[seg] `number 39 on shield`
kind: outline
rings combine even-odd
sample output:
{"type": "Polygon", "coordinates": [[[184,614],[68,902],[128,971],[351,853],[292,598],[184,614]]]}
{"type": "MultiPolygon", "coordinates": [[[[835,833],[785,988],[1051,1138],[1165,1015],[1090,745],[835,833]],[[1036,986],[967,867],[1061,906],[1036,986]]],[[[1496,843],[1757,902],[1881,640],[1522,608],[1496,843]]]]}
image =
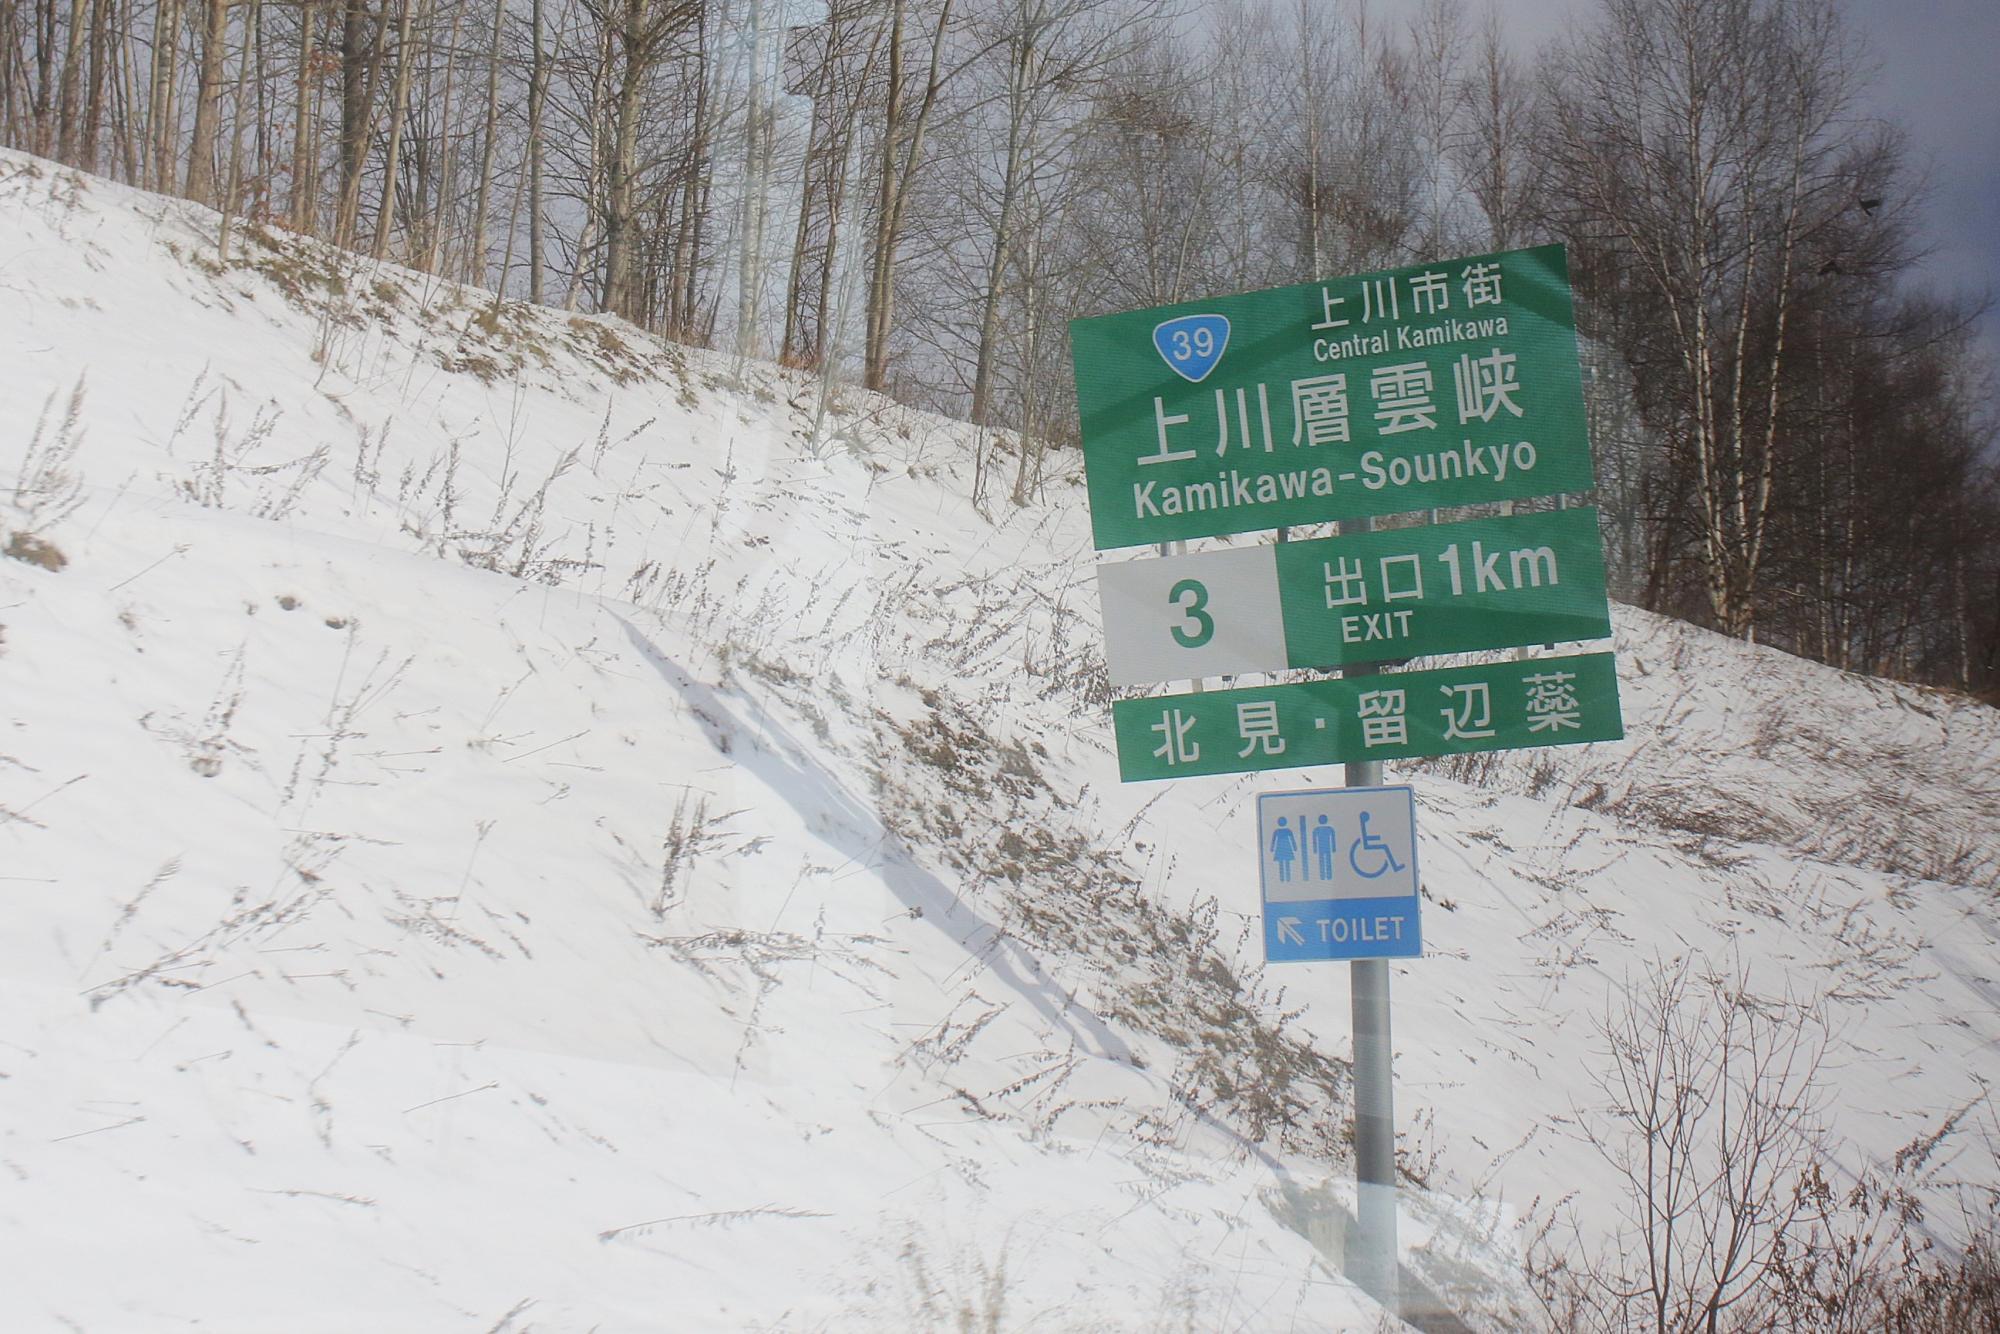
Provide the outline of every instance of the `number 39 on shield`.
{"type": "Polygon", "coordinates": [[[1154,347],[1169,367],[1186,380],[1197,383],[1206,378],[1219,362],[1228,342],[1231,327],[1227,318],[1217,314],[1197,314],[1179,317],[1160,323],[1153,331],[1154,347]]]}

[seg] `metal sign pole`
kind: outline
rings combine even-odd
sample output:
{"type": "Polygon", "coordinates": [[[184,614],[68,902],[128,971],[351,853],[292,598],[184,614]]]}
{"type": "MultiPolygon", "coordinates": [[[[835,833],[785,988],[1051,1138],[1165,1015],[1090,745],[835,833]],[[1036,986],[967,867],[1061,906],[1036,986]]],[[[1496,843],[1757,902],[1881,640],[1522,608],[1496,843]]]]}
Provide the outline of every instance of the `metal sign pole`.
{"type": "MultiPolygon", "coordinates": [[[[1350,961],[1354,1039],[1355,1131],[1357,1194],[1357,1230],[1345,1256],[1348,1275],[1392,1314],[1400,1314],[1398,1297],[1397,1190],[1395,1179],[1389,961],[1383,958],[1350,961]]],[[[1362,783],[1355,771],[1379,770],[1379,763],[1348,765],[1350,786],[1362,783]]]]}
{"type": "MultiPolygon", "coordinates": [[[[1345,1263],[1347,1275],[1394,1315],[1400,1315],[1394,1129],[1389,960],[1379,958],[1350,960],[1357,1199],[1357,1228],[1347,1247],[1345,1263]]],[[[1381,787],[1383,777],[1381,761],[1358,761],[1345,764],[1345,783],[1350,788],[1381,787]]],[[[1380,668],[1373,663],[1349,666],[1344,676],[1376,675],[1380,668]]],[[[1342,532],[1366,531],[1374,527],[1370,519],[1342,523],[1342,532]]]]}

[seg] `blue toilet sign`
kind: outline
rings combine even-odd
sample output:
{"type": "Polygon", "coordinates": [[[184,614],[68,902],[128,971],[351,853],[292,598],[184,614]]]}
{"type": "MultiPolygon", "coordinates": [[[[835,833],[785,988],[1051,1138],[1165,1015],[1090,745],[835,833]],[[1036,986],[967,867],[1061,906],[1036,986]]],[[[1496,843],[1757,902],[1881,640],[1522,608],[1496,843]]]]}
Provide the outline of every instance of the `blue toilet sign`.
{"type": "Polygon", "coordinates": [[[1157,325],[1153,332],[1154,345],[1169,367],[1188,381],[1198,383],[1209,375],[1221,359],[1229,338],[1230,324],[1226,317],[1214,314],[1195,314],[1171,319],[1157,325]]]}
{"type": "Polygon", "coordinates": [[[1263,794],[1258,797],[1259,850],[1267,962],[1420,956],[1421,951],[1413,789],[1411,787],[1339,788],[1263,794]]]}

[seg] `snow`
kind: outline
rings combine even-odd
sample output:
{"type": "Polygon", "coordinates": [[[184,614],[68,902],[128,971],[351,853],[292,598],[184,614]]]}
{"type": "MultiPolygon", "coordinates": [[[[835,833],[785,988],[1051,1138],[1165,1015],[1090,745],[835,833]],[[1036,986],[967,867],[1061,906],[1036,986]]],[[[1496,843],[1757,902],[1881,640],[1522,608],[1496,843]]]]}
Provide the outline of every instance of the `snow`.
{"type": "MultiPolygon", "coordinates": [[[[1382,1314],[1319,1248],[1349,1203],[1346,970],[1260,965],[1253,795],[1339,781],[1333,771],[1118,785],[1080,479],[1060,470],[1045,505],[973,504],[970,428],[774,367],[665,345],[615,321],[526,308],[281,235],[236,230],[222,260],[213,213],[0,153],[0,529],[53,542],[66,565],[0,559],[0,905],[0,1326],[83,1329],[1375,1328],[1382,1314]]],[[[1769,992],[1828,997],[1838,1044],[1826,1075],[1841,1166],[1860,1173],[1970,1103],[2000,1074],[2000,720],[1972,702],[1839,673],[1617,607],[1626,742],[1393,767],[1419,795],[1428,954],[1393,969],[1407,1264],[1484,1329],[1532,1322],[1518,1257],[1536,1207],[1573,1190],[1609,1225],[1615,1183],[1575,1136],[1608,999],[1660,958],[1740,959],[1769,992]]],[[[1935,1191],[1994,1179],[1993,1138],[1961,1133],[1935,1191]]]]}

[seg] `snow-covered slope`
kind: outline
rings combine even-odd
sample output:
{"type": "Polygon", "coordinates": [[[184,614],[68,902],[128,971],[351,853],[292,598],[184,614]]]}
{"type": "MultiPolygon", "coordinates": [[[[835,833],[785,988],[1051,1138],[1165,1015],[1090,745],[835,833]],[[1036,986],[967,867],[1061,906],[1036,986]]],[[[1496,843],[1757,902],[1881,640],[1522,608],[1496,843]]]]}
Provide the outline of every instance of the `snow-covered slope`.
{"type": "MultiPolygon", "coordinates": [[[[213,214],[0,153],[0,547],[0,790],[0,1326],[93,1329],[1371,1328],[1380,1313],[1325,1256],[1349,1187],[1346,970],[1259,965],[1251,795],[1335,775],[1329,771],[1124,788],[1115,781],[1081,487],[1059,475],[1045,505],[973,504],[969,429],[775,367],[662,345],[617,322],[527,308],[253,228],[220,246],[213,214]]],[[[1608,996],[1662,957],[1739,958],[1769,991],[1826,997],[1840,1036],[1826,1075],[1845,1170],[1882,1162],[2000,1076],[2000,728],[1991,709],[1836,673],[1619,609],[1626,743],[1403,768],[1422,804],[1429,957],[1395,969],[1399,1123],[1405,1131],[1407,1264],[1481,1327],[1532,1320],[1517,1264],[1529,1204],[1575,1190],[1609,1208],[1614,1183],[1574,1136],[1608,996]]],[[[1992,1143],[1967,1135],[1951,1180],[1992,1179],[1992,1143]]]]}

